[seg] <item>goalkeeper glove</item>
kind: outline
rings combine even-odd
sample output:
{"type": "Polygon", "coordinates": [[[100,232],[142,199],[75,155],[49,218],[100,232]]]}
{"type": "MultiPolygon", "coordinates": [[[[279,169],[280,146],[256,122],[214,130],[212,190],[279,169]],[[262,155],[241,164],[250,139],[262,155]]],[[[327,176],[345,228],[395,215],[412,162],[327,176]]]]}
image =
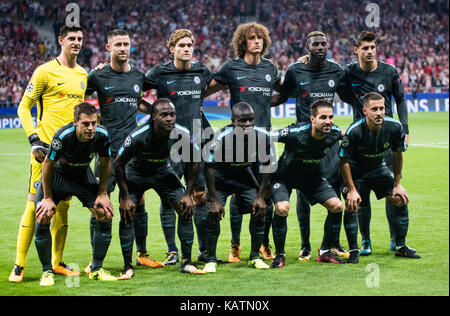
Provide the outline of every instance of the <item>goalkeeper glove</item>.
{"type": "Polygon", "coordinates": [[[40,150],[44,155],[47,155],[49,147],[49,145],[44,142],[40,140],[39,136],[35,133],[34,133],[28,137],[28,139],[30,143],[32,148],[32,152],[38,162],[44,162],[42,161],[46,158],[45,157],[41,157],[41,155],[37,156],[37,154],[40,150]]]}

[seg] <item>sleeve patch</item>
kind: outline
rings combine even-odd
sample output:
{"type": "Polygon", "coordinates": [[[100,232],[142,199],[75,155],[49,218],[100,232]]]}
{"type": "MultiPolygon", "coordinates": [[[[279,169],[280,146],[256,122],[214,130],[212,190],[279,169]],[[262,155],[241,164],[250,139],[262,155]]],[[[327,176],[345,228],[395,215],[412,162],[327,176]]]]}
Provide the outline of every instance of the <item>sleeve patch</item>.
{"type": "Polygon", "coordinates": [[[344,147],[348,147],[349,145],[349,140],[347,136],[344,136],[342,139],[341,146],[344,147]]]}
{"type": "Polygon", "coordinates": [[[56,151],[58,151],[62,148],[62,144],[60,140],[58,139],[54,139],[51,144],[52,148],[56,151]]]}

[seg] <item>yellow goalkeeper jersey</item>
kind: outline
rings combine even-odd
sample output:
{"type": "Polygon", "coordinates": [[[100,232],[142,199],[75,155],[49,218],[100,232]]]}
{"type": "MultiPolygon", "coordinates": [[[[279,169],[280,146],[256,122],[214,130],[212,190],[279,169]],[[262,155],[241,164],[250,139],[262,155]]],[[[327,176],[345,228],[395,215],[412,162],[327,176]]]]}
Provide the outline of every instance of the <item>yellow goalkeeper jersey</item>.
{"type": "Polygon", "coordinates": [[[37,67],[34,72],[28,84],[18,108],[18,115],[21,121],[27,137],[36,132],[40,139],[49,145],[56,130],[72,121],[73,121],[73,110],[76,105],[84,101],[84,97],[87,85],[87,71],[77,64],[74,68],[66,67],[56,58],[37,67]],[[30,110],[36,104],[37,108],[37,117],[36,128],[34,126],[30,110]]]}

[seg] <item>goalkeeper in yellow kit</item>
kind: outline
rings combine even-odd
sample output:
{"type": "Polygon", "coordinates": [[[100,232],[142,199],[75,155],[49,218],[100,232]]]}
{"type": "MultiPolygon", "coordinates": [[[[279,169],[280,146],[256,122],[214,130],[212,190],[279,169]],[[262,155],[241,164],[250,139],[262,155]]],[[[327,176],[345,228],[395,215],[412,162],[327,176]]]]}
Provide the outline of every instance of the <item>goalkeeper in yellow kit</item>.
{"type": "MultiPolygon", "coordinates": [[[[37,187],[41,178],[42,164],[48,148],[54,134],[59,128],[73,121],[73,112],[76,105],[83,102],[87,83],[87,72],[75,62],[80,51],[83,39],[82,28],[74,26],[70,27],[63,25],[60,30],[58,40],[61,47],[61,52],[58,57],[39,66],[35,70],[28,84],[18,108],[18,114],[32,148],[31,157],[31,166],[27,204],[20,223],[17,244],[17,251],[15,265],[9,277],[9,282],[22,282],[26,262],[26,256],[34,234],[35,224],[35,207],[34,200],[37,187]],[[35,128],[31,114],[31,109],[35,104],[37,108],[37,123],[35,128]]],[[[68,226],[68,216],[69,200],[59,202],[51,229],[53,242],[52,255],[52,263],[55,274],[72,275],[79,275],[79,273],[71,270],[63,263],[63,252],[68,226]]]]}

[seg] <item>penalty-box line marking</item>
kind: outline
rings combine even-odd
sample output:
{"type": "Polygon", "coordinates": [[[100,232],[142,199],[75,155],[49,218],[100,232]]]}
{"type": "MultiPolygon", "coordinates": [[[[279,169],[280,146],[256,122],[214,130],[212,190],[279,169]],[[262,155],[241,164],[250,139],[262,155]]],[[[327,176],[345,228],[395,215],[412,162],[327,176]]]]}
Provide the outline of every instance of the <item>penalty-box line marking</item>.
{"type": "Polygon", "coordinates": [[[409,144],[409,146],[419,147],[436,148],[449,149],[449,142],[431,142],[433,143],[422,144],[424,143],[413,144],[409,144]]]}

